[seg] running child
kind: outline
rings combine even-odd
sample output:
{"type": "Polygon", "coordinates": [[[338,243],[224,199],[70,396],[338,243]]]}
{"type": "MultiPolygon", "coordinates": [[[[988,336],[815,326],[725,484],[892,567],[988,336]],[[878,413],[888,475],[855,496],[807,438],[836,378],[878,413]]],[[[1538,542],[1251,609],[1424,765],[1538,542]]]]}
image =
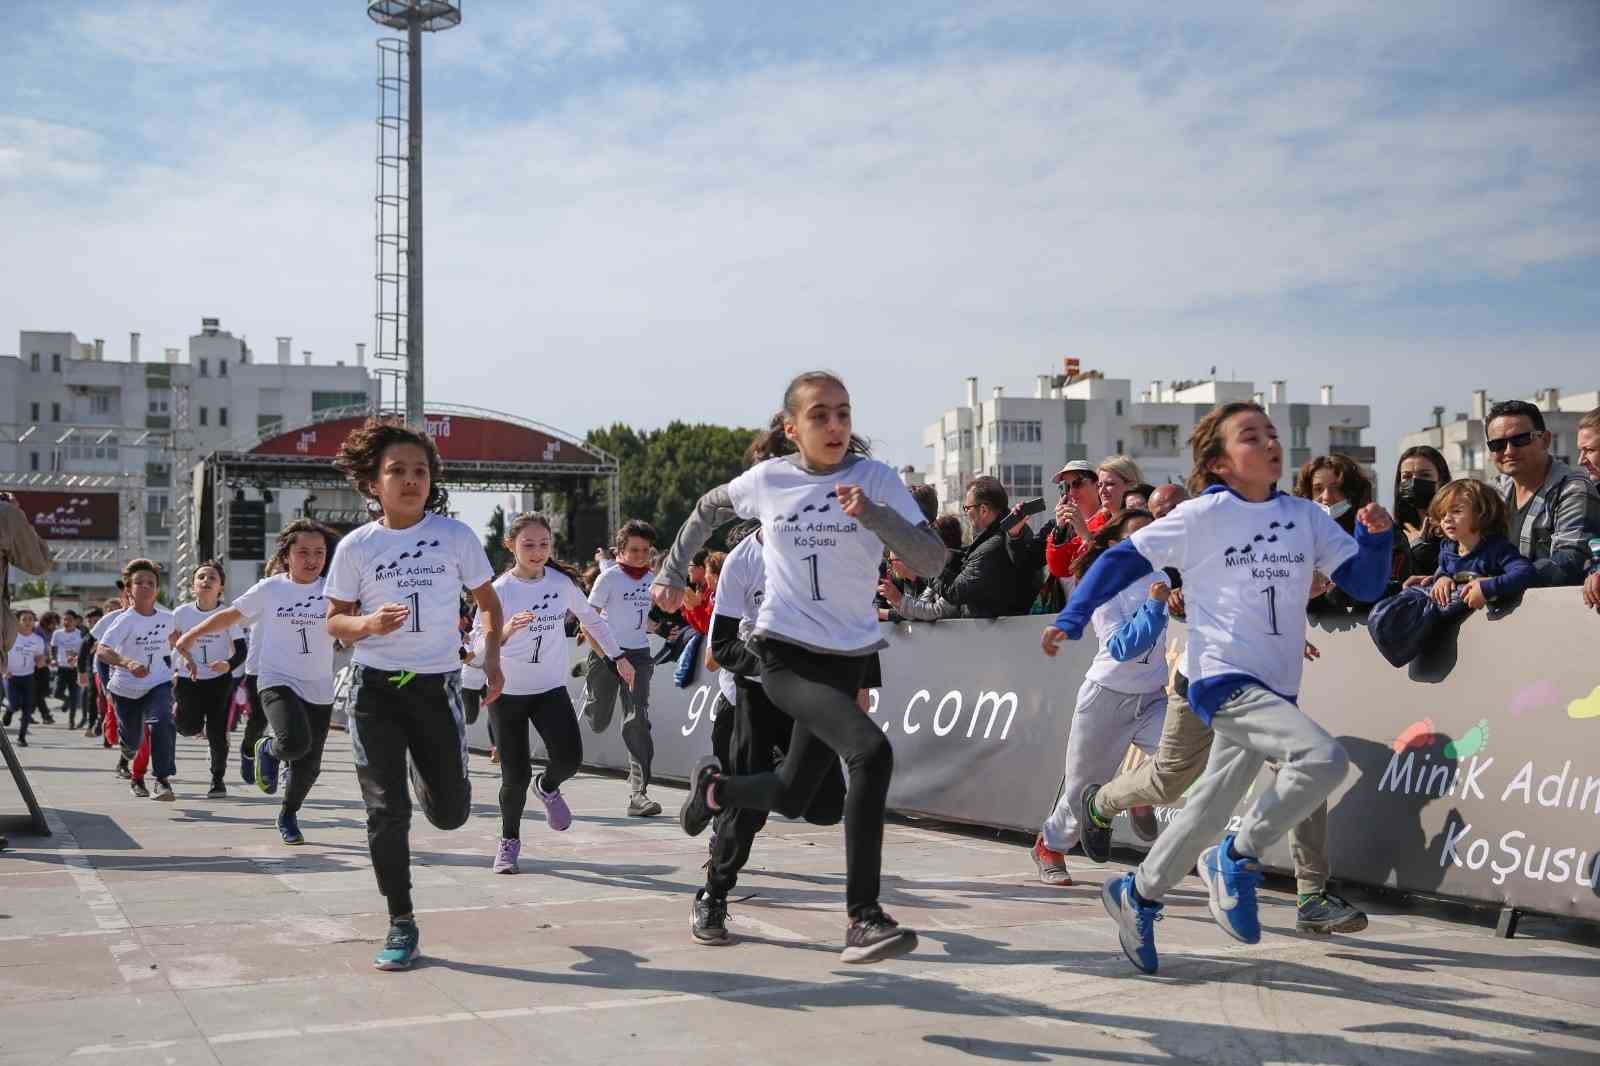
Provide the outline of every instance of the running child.
{"type": "MultiPolygon", "coordinates": [[[[513,555],[513,567],[493,582],[506,617],[500,635],[505,688],[489,710],[502,775],[499,796],[502,830],[492,868],[497,874],[519,873],[520,825],[530,785],[544,808],[549,829],[559,832],[569,828],[573,816],[559,788],[578,771],[582,761],[582,742],[575,711],[566,686],[569,664],[564,626],[569,613],[576,617],[628,692],[636,680],[635,668],[617,642],[607,621],[584,597],[574,577],[552,560],[553,532],[545,516],[526,512],[511,520],[503,544],[513,555]],[[548,752],[544,771],[533,777],[529,725],[536,729],[548,752]]],[[[475,632],[474,651],[485,635],[482,626],[475,632]]]]}
{"type": "Polygon", "coordinates": [[[83,620],[82,640],[76,657],[75,668],[83,715],[84,737],[94,737],[101,733],[101,720],[100,695],[95,682],[96,664],[94,656],[95,641],[91,632],[104,615],[100,606],[91,606],[85,613],[83,620]]]}
{"type": "Polygon", "coordinates": [[[188,737],[205,736],[209,747],[211,784],[206,798],[215,799],[227,796],[224,782],[229,746],[227,719],[235,683],[232,671],[247,657],[243,632],[231,615],[227,624],[197,630],[225,609],[220,605],[226,578],[221,562],[207,561],[196,567],[190,584],[194,600],[180,605],[174,612],[174,624],[179,634],[197,633],[196,638],[185,645],[181,638],[176,650],[184,661],[174,683],[175,717],[178,734],[188,737]]]}
{"type": "MultiPolygon", "coordinates": [[[[1094,784],[1112,775],[1132,742],[1148,755],[1156,751],[1161,736],[1167,676],[1166,657],[1157,646],[1167,627],[1170,586],[1160,579],[1149,586],[1135,582],[1093,612],[1092,624],[1101,644],[1080,688],[1069,732],[1062,790],[1052,813],[1045,820],[1031,853],[1043,884],[1067,886],[1073,883],[1064,854],[1078,844],[1085,828],[1087,801],[1094,784]]],[[[1148,511],[1136,509],[1113,513],[1090,540],[1088,550],[1075,562],[1073,576],[1080,581],[1100,556],[1155,520],[1148,511]]]]}
{"type": "Polygon", "coordinates": [[[23,609],[16,612],[17,636],[5,659],[7,709],[4,723],[9,726],[13,713],[21,715],[17,738],[18,746],[28,747],[27,733],[32,720],[35,704],[35,679],[37,670],[46,660],[46,646],[43,637],[35,631],[36,616],[32,610],[23,609]]]}
{"type": "Polygon", "coordinates": [[[687,834],[698,835],[724,806],[763,811],[804,808],[840,757],[847,767],[846,844],[848,926],[843,961],[869,963],[913,950],[917,934],[898,925],[879,905],[884,813],[894,758],[888,738],[857,704],[872,654],[884,646],[873,601],[885,542],[919,575],[938,573],[946,550],[893,468],[867,457],[865,443],[853,435],[850,397],[838,376],[814,371],[795,378],[785,391],[779,435],[795,443],[797,454],[766,460],[703,497],[681,530],[656,582],[655,599],[662,610],[677,610],[682,604],[686,564],[717,526],[733,516],[762,519],[766,585],[751,641],[759,657],[766,694],[796,721],[790,752],[780,771],[729,776],[709,757],[697,767],[679,819],[687,834]]]}
{"type": "Polygon", "coordinates": [[[1054,625],[1041,635],[1047,655],[1064,639],[1078,639],[1092,612],[1156,568],[1173,567],[1183,574],[1189,629],[1186,656],[1190,704],[1215,733],[1209,764],[1182,811],[1134,873],[1106,881],[1101,898],[1118,928],[1122,950],[1140,971],[1153,974],[1159,966],[1153,931],[1164,897],[1198,860],[1213,916],[1227,934],[1247,944],[1260,941],[1256,896],[1262,852],[1319,806],[1345,777],[1349,759],[1340,744],[1295,705],[1304,665],[1306,612],[1314,572],[1321,571],[1360,601],[1379,598],[1389,577],[1392,519],[1377,503],[1361,509],[1354,539],[1312,501],[1278,492],[1284,458],[1275,427],[1262,407],[1249,403],[1228,403],[1201,419],[1191,439],[1195,463],[1190,488],[1200,494],[1107,552],[1087,574],[1054,625]],[[1234,832],[1223,835],[1235,808],[1269,758],[1281,766],[1234,832]]]}
{"type": "MultiPolygon", "coordinates": [[[[77,728],[79,724],[77,720],[80,704],[80,694],[78,682],[78,658],[85,636],[80,626],[80,617],[76,611],[70,609],[63,612],[61,625],[52,636],[50,647],[50,659],[56,670],[56,694],[62,701],[69,729],[77,728]]],[[[83,712],[83,718],[87,721],[88,713],[87,708],[83,712]]]]}
{"type": "Polygon", "coordinates": [[[623,707],[621,731],[629,762],[629,800],[626,813],[633,817],[651,817],[661,813],[661,805],[649,797],[654,749],[648,710],[655,662],[650,650],[647,624],[651,607],[651,586],[655,577],[649,565],[657,534],[653,526],[644,521],[630,520],[621,527],[615,539],[617,565],[600,573],[587,600],[607,622],[635,675],[632,684],[623,687],[613,662],[593,649],[587,659],[583,714],[593,732],[600,735],[610,726],[619,696],[623,707]]]}
{"type": "Polygon", "coordinates": [[[446,514],[448,495],[440,481],[441,460],[430,436],[391,419],[370,418],[343,441],[334,464],[380,511],[379,517],[344,537],[334,552],[325,587],[328,635],[354,648],[349,719],[352,753],[367,812],[369,846],[379,890],[386,898],[391,923],[385,944],[373,962],[381,970],[407,970],[419,955],[419,935],[411,897],[409,833],[412,809],[407,774],[428,821],[439,829],[458,829],[470,815],[471,795],[460,681],[459,595],[463,586],[470,591],[485,622],[485,703],[492,705],[503,687],[499,642],[503,619],[490,565],[474,530],[446,514]]]}
{"type": "MultiPolygon", "coordinates": [[[[304,517],[288,523],[279,533],[273,558],[275,574],[256,583],[229,606],[183,634],[176,645],[181,653],[200,646],[211,635],[237,630],[241,623],[253,626],[262,643],[258,680],[259,697],[272,733],[259,739],[252,753],[256,787],[268,795],[278,793],[282,771],[283,800],[275,823],[284,844],[293,846],[305,843],[297,815],[320,773],[322,756],[331,720],[334,689],[334,639],[327,633],[324,585],[329,556],[338,538],[330,528],[304,517]]],[[[225,724],[226,700],[217,705],[225,724]]],[[[213,772],[218,775],[220,763],[214,760],[213,772]]]]}
{"type": "Polygon", "coordinates": [[[173,716],[173,673],[171,665],[171,643],[175,632],[173,614],[158,604],[160,566],[149,559],[133,559],[123,570],[124,589],[131,601],[128,608],[117,613],[98,641],[96,655],[113,668],[107,688],[113,698],[123,761],[133,759],[147,732],[156,785],[153,791],[146,788],[142,768],[135,765],[130,784],[132,795],[171,802],[175,797],[169,781],[175,772],[176,732],[173,716]]]}

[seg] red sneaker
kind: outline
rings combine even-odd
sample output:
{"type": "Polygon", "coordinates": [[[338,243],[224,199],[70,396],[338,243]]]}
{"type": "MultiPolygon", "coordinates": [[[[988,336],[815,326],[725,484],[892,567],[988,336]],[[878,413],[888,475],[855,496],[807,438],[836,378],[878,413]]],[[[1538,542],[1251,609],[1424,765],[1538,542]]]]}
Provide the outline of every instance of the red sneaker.
{"type": "Polygon", "coordinates": [[[1048,886],[1061,887],[1070,886],[1074,883],[1066,864],[1065,857],[1062,853],[1048,848],[1041,834],[1036,840],[1031,852],[1033,860],[1038,870],[1040,882],[1048,886]]]}

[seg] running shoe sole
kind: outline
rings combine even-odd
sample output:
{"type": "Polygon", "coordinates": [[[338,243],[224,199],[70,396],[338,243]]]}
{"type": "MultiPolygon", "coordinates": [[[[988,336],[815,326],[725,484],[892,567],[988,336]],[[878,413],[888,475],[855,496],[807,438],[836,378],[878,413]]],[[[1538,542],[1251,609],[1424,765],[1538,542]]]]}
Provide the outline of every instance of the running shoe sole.
{"type": "MultiPolygon", "coordinates": [[[[261,746],[268,743],[271,738],[262,738],[256,744],[256,755],[252,760],[254,776],[254,782],[260,791],[269,795],[276,794],[278,787],[278,766],[269,775],[266,771],[266,762],[260,758],[261,746]]],[[[277,762],[276,757],[272,761],[277,762]]]]}
{"type": "Polygon", "coordinates": [[[1158,837],[1160,833],[1160,825],[1153,807],[1147,806],[1137,806],[1128,811],[1130,826],[1134,834],[1142,841],[1146,843],[1153,843],[1158,837]]]}
{"type": "Polygon", "coordinates": [[[409,956],[402,960],[374,960],[374,968],[381,971],[390,972],[400,972],[409,970],[420,957],[420,950],[413,950],[409,956]]]}
{"type": "Polygon", "coordinates": [[[918,937],[915,931],[902,928],[896,936],[879,941],[873,944],[858,947],[846,946],[841,953],[841,960],[846,963],[859,964],[879,962],[906,955],[914,951],[918,945],[918,937]]]}
{"type": "Polygon", "coordinates": [[[697,796],[701,804],[705,803],[703,791],[708,785],[703,779],[707,770],[720,770],[721,762],[715,755],[706,755],[699,760],[690,775],[690,787],[680,809],[678,820],[681,828],[689,836],[698,836],[713,820],[716,812],[708,812],[711,816],[697,826],[691,821],[691,808],[696,805],[697,796]]]}
{"type": "Polygon", "coordinates": [[[1036,844],[1035,849],[1030,849],[1030,854],[1038,873],[1040,883],[1050,887],[1071,887],[1075,885],[1069,870],[1063,865],[1061,869],[1057,870],[1046,865],[1039,855],[1036,844]]]}

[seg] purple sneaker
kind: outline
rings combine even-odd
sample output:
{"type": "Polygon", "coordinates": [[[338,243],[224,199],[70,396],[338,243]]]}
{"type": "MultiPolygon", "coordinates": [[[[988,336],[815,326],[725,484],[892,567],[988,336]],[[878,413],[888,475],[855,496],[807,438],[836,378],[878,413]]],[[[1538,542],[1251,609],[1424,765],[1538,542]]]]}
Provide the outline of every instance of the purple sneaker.
{"type": "Polygon", "coordinates": [[[521,872],[517,861],[520,854],[520,839],[500,839],[492,869],[494,873],[505,874],[517,874],[521,872]]]}
{"type": "Polygon", "coordinates": [[[572,823],[572,814],[559,789],[546,793],[542,787],[542,775],[534,780],[534,792],[544,805],[548,824],[551,830],[559,832],[567,830],[572,823]]]}

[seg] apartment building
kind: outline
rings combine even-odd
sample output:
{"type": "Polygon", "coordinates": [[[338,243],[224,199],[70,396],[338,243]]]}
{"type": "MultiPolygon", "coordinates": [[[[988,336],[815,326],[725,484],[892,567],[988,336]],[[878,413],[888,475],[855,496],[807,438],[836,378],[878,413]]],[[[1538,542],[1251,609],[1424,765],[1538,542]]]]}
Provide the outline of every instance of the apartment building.
{"type": "MultiPolygon", "coordinates": [[[[1431,425],[1401,438],[1399,448],[1401,453],[1412,446],[1427,445],[1439,450],[1449,465],[1453,476],[1490,480],[1497,474],[1486,448],[1486,415],[1496,402],[1484,388],[1472,391],[1469,410],[1456,413],[1450,422],[1444,420],[1445,406],[1435,406],[1431,425]]],[[[1600,407],[1600,388],[1582,392],[1564,393],[1556,388],[1543,388],[1525,399],[1539,408],[1552,438],[1551,453],[1566,462],[1575,464],[1577,448],[1577,425],[1585,413],[1600,407]]]]}

